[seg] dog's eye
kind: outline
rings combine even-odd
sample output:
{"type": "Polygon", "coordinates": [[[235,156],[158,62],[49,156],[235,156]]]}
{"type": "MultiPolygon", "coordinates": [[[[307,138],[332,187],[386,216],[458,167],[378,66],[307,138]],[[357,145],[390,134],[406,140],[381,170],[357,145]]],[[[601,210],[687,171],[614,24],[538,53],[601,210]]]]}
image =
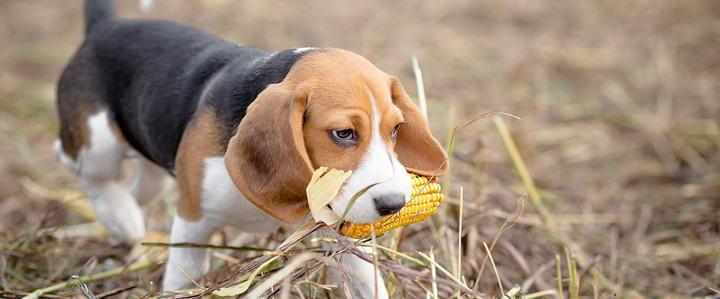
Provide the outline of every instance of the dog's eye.
{"type": "Polygon", "coordinates": [[[354,131],[351,129],[345,129],[343,130],[333,130],[332,133],[335,138],[338,139],[344,140],[345,139],[352,139],[354,136],[354,131]]]}
{"type": "Polygon", "coordinates": [[[341,130],[332,130],[330,135],[334,141],[342,145],[351,145],[356,144],[357,140],[357,137],[354,130],[352,129],[343,129],[341,130]]]}
{"type": "Polygon", "coordinates": [[[397,138],[397,134],[399,127],[402,123],[400,123],[396,125],[393,129],[391,133],[391,138],[392,140],[396,140],[397,138]]]}

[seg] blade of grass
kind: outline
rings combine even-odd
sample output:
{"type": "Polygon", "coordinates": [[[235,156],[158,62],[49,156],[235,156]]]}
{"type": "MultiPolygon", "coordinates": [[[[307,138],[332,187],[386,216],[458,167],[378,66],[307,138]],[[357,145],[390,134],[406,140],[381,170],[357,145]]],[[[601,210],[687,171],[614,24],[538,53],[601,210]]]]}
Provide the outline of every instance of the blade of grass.
{"type": "MultiPolygon", "coordinates": [[[[414,263],[420,266],[426,267],[426,263],[411,256],[394,249],[378,244],[374,245],[380,249],[386,251],[391,254],[396,255],[414,263]]],[[[337,243],[337,239],[325,237],[321,238],[314,238],[311,240],[312,242],[323,241],[322,242],[337,243]]],[[[358,246],[369,247],[373,245],[364,243],[359,243],[358,246]]]]}
{"type": "Polygon", "coordinates": [[[569,276],[569,295],[570,299],[577,299],[579,296],[579,278],[577,275],[577,265],[570,251],[566,246],[565,251],[566,260],[569,276]]]}
{"type": "Polygon", "coordinates": [[[183,276],[184,276],[186,280],[190,281],[197,289],[203,289],[203,286],[202,286],[198,283],[196,279],[195,279],[181,267],[177,265],[169,264],[167,266],[175,267],[176,269],[180,271],[183,276]]]}
{"type": "Polygon", "coordinates": [[[150,247],[170,247],[193,248],[198,248],[221,249],[244,251],[269,252],[274,251],[269,249],[256,247],[246,246],[236,246],[218,245],[208,244],[186,243],[188,242],[180,243],[151,242],[142,242],[140,245],[150,247]]]}
{"type": "Polygon", "coordinates": [[[592,285],[593,291],[593,299],[598,299],[599,297],[599,284],[600,284],[598,276],[593,274],[593,281],[592,285]]]}
{"type": "Polygon", "coordinates": [[[422,114],[426,121],[428,120],[428,116],[427,103],[425,94],[424,83],[420,66],[417,57],[413,55],[412,60],[413,69],[416,81],[417,88],[418,94],[419,107],[422,114]]]}
{"type": "Polygon", "coordinates": [[[482,242],[485,249],[486,253],[489,258],[495,274],[502,297],[506,296],[505,295],[504,289],[495,264],[490,250],[488,247],[486,242],[482,242]]]}
{"type": "Polygon", "coordinates": [[[436,269],[435,265],[436,265],[434,254],[434,251],[431,247],[429,257],[431,262],[430,266],[432,281],[432,293],[433,297],[431,298],[437,299],[438,297],[438,293],[436,277],[436,269]]]}
{"type": "Polygon", "coordinates": [[[228,287],[224,287],[219,289],[212,292],[212,294],[223,297],[230,296],[237,296],[246,292],[250,287],[254,281],[256,276],[270,265],[276,260],[282,256],[280,255],[276,255],[266,261],[258,267],[251,273],[247,279],[240,283],[228,287]]]}
{"type": "Polygon", "coordinates": [[[515,167],[518,172],[531,200],[541,214],[541,217],[548,218],[549,214],[543,202],[539,192],[531,177],[527,168],[503,120],[498,115],[493,118],[497,129],[515,167]]]}
{"type": "Polygon", "coordinates": [[[564,297],[563,288],[562,273],[561,264],[561,260],[559,255],[555,255],[556,261],[556,268],[557,294],[557,298],[559,299],[563,299],[564,297]]]}
{"type": "Polygon", "coordinates": [[[464,190],[462,186],[460,188],[460,200],[458,220],[458,232],[457,255],[457,266],[455,275],[458,277],[461,277],[462,271],[462,236],[463,214],[464,190]]]}
{"type": "MultiPolygon", "coordinates": [[[[422,266],[426,266],[426,264],[420,260],[415,258],[396,250],[383,246],[379,244],[375,244],[374,246],[385,251],[403,258],[416,264],[422,266]]],[[[369,245],[362,243],[364,244],[359,244],[362,246],[369,246],[369,245]]]]}
{"type": "Polygon", "coordinates": [[[556,291],[551,289],[547,290],[545,290],[533,293],[527,294],[520,298],[527,299],[531,299],[543,297],[548,296],[554,294],[556,294],[556,291]]]}

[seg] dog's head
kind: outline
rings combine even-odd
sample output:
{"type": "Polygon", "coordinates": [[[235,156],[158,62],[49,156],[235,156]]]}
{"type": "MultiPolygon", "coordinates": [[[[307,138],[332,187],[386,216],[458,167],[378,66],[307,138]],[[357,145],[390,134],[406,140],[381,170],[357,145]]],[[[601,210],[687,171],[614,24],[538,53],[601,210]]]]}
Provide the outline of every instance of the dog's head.
{"type": "Polygon", "coordinates": [[[397,79],[384,73],[363,57],[347,51],[336,49],[320,49],[308,53],[294,64],[282,82],[268,86],[249,107],[235,134],[231,139],[225,157],[227,168],[233,181],[246,198],[272,216],[282,221],[291,223],[299,221],[308,211],[305,189],[310,180],[313,170],[321,166],[354,171],[330,205],[336,214],[343,214],[356,193],[363,191],[347,212],[346,219],[358,223],[368,223],[399,210],[410,199],[411,183],[406,169],[421,175],[440,175],[447,171],[446,155],[437,141],[430,133],[428,125],[397,79]]]}

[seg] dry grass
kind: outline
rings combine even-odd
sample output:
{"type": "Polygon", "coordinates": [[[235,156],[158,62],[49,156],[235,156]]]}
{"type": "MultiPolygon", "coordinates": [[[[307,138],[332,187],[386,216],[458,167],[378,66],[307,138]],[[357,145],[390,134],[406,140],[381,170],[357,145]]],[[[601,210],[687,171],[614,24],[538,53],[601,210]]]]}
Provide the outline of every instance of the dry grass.
{"type": "MultiPolygon", "coordinates": [[[[460,131],[452,146],[451,175],[442,179],[448,200],[432,220],[376,239],[381,256],[364,258],[377,261],[396,297],[451,296],[466,287],[480,295],[553,299],[560,290],[567,298],[720,298],[720,54],[720,5],[715,1],[502,1],[357,1],[353,2],[227,1],[158,2],[156,9],[143,15],[130,0],[121,5],[123,15],[168,18],[200,26],[231,39],[270,50],[311,45],[347,48],[363,54],[387,72],[399,76],[410,93],[416,95],[411,57],[417,56],[422,67],[430,122],[439,140],[447,140],[453,128],[489,111],[500,110],[522,117],[521,121],[505,118],[502,124],[487,117],[460,131]],[[462,196],[462,228],[457,226],[462,196]]],[[[81,1],[18,1],[0,1],[0,193],[0,296],[14,296],[68,281],[68,286],[51,292],[55,296],[135,297],[156,295],[162,267],[152,262],[135,270],[80,283],[72,275],[96,277],[138,261],[127,256],[129,248],[111,245],[81,213],[60,201],[78,195],[73,179],[55,163],[49,147],[57,128],[53,105],[54,84],[62,67],[81,39],[81,1]]],[[[213,242],[235,246],[214,249],[214,272],[200,282],[214,288],[252,271],[268,259],[288,234],[244,236],[229,230],[213,242]]],[[[302,241],[285,254],[310,259],[300,268],[280,272],[292,259],[268,263],[258,277],[265,282],[277,273],[275,286],[267,289],[279,296],[324,297],[331,293],[320,281],[323,257],[302,255],[314,252],[329,238],[302,241]]],[[[173,191],[147,208],[150,230],[166,233],[174,201],[173,191]]],[[[341,249],[356,251],[340,237],[341,249]]]]}

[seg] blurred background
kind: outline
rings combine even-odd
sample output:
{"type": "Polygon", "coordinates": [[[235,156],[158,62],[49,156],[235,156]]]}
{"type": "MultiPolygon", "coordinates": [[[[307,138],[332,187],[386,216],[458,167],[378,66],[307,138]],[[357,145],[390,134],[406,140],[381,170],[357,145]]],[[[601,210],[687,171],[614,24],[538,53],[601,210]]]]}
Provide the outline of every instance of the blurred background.
{"type": "MultiPolygon", "coordinates": [[[[157,1],[144,12],[136,1],[119,1],[120,16],[131,18],[162,18],[197,26],[232,41],[272,51],[307,46],[344,48],[365,56],[386,72],[400,78],[410,95],[418,95],[411,60],[416,55],[422,68],[429,109],[429,122],[439,140],[449,145],[450,131],[488,112],[501,110],[523,119],[503,118],[540,196],[532,201],[492,117],[479,119],[456,135],[452,152],[450,175],[442,179],[449,201],[431,222],[408,227],[395,245],[406,254],[433,249],[439,263],[462,274],[471,288],[496,298],[516,285],[526,293],[549,298],[556,296],[558,257],[566,297],[571,294],[570,265],[576,263],[580,298],[720,298],[720,1],[696,1],[492,1],[466,0],[444,1],[292,1],[231,0],[157,1]],[[461,186],[463,191],[462,263],[457,260],[458,211],[461,186]],[[483,242],[491,245],[497,276],[489,264],[483,242]]],[[[5,294],[19,294],[67,280],[74,274],[90,274],[123,265],[128,248],[112,244],[85,226],[89,218],[68,202],[81,195],[71,175],[57,164],[50,147],[59,130],[55,109],[55,85],[62,69],[83,39],[82,1],[7,0],[0,2],[0,283],[5,294]]],[[[121,296],[138,297],[156,291],[162,267],[153,267],[88,284],[95,293],[128,288],[121,296]]],[[[149,228],[165,233],[174,210],[174,192],[170,191],[147,208],[149,228]]],[[[395,297],[425,296],[422,288],[404,290],[391,283],[395,297]]],[[[256,236],[249,241],[270,246],[282,236],[256,236]]],[[[241,259],[254,253],[224,252],[241,259]]]]}

